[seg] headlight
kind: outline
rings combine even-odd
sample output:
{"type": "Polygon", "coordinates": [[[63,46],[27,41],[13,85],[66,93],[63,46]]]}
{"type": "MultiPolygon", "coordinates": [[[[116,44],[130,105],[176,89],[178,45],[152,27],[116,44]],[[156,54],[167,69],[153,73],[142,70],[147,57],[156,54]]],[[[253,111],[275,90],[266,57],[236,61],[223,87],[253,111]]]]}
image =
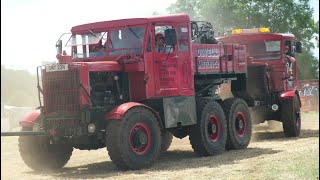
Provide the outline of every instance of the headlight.
{"type": "Polygon", "coordinates": [[[96,126],[95,125],[91,123],[91,124],[88,125],[88,132],[90,133],[94,133],[96,129],[96,126]]]}

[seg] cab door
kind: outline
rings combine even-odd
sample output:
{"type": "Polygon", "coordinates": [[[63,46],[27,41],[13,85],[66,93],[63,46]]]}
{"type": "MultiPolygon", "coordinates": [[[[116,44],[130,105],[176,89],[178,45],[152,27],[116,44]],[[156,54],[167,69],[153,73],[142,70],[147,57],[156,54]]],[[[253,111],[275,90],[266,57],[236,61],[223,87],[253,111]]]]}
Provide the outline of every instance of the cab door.
{"type": "Polygon", "coordinates": [[[180,83],[179,85],[180,80],[179,71],[179,59],[177,46],[165,46],[165,50],[162,52],[158,52],[156,44],[157,42],[155,36],[160,33],[164,36],[165,34],[164,30],[174,28],[171,24],[166,24],[160,23],[162,24],[154,24],[152,30],[154,35],[152,39],[153,40],[152,47],[154,67],[155,87],[155,97],[160,97],[179,96],[180,83]]]}
{"type": "Polygon", "coordinates": [[[192,67],[193,67],[193,63],[191,51],[191,44],[190,35],[191,33],[189,31],[190,27],[188,27],[190,23],[182,23],[177,26],[177,37],[178,57],[179,75],[180,79],[179,83],[180,91],[180,95],[185,96],[190,96],[194,95],[194,83],[192,67]]]}

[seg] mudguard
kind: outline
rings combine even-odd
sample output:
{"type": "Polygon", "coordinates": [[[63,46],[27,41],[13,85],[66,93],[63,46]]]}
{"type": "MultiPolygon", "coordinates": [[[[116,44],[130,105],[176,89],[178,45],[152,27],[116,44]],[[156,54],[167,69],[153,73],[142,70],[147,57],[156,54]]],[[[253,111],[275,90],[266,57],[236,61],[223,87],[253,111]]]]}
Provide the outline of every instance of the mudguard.
{"type": "Polygon", "coordinates": [[[151,110],[159,121],[160,126],[162,129],[163,125],[161,121],[161,117],[160,119],[159,113],[150,107],[144,104],[139,103],[135,102],[129,102],[120,105],[112,110],[110,112],[106,113],[105,118],[107,121],[110,120],[120,120],[128,110],[134,107],[144,107],[151,110]]]}
{"type": "Polygon", "coordinates": [[[39,119],[40,115],[41,114],[39,108],[38,110],[34,110],[30,112],[23,117],[22,118],[19,123],[21,125],[19,126],[26,127],[33,127],[38,117],[39,119]]]}
{"type": "Polygon", "coordinates": [[[287,100],[291,100],[293,99],[295,94],[298,96],[300,106],[301,108],[301,102],[299,94],[296,90],[288,90],[290,91],[286,91],[280,92],[280,101],[287,100]]]}

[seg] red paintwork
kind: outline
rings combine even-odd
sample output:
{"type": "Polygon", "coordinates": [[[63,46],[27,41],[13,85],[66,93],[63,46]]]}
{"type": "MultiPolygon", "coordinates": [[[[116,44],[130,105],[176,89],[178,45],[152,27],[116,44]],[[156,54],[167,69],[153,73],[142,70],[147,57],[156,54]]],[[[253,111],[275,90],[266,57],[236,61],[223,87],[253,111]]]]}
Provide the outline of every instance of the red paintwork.
{"type": "Polygon", "coordinates": [[[247,129],[247,123],[248,123],[246,118],[243,112],[239,112],[236,114],[236,118],[239,122],[241,120],[243,124],[243,126],[240,130],[240,127],[236,127],[236,131],[237,133],[240,137],[244,137],[246,133],[247,129]]]}
{"type": "Polygon", "coordinates": [[[21,125],[19,126],[26,127],[33,127],[33,124],[34,126],[36,120],[40,115],[40,110],[36,110],[32,111],[27,114],[21,119],[19,123],[21,125]]]}
{"type": "Polygon", "coordinates": [[[128,138],[130,146],[133,152],[138,155],[144,155],[147,153],[151,146],[151,137],[152,139],[150,128],[144,123],[137,123],[132,127],[130,131],[129,138],[128,138]],[[137,134],[139,133],[143,133],[146,137],[146,144],[138,144],[138,147],[137,144],[133,144],[136,143],[132,141],[137,140],[138,137],[136,136],[141,136],[137,134]]]}
{"type": "Polygon", "coordinates": [[[205,60],[207,64],[208,62],[213,63],[214,66],[212,67],[207,68],[203,66],[199,68],[198,66],[198,73],[223,73],[228,72],[245,73],[247,69],[246,66],[247,65],[246,58],[246,50],[245,46],[241,45],[241,46],[228,45],[218,44],[194,44],[192,45],[193,57],[194,62],[193,71],[196,72],[197,70],[196,68],[197,64],[196,57],[198,57],[198,63],[204,62],[205,60]],[[210,50],[210,52],[201,52],[202,49],[210,50]]]}
{"type": "Polygon", "coordinates": [[[295,95],[295,91],[291,90],[289,91],[285,91],[280,93],[280,99],[283,99],[281,100],[286,99],[293,99],[294,95],[295,95]]]}
{"type": "Polygon", "coordinates": [[[209,132],[208,133],[209,138],[214,142],[217,142],[219,140],[221,133],[221,126],[220,119],[214,115],[210,115],[208,124],[210,125],[208,128],[209,132]],[[212,132],[209,128],[210,127],[211,128],[214,124],[216,127],[216,132],[212,132]]]}
{"type": "Polygon", "coordinates": [[[295,41],[295,36],[291,34],[286,34],[264,33],[258,33],[256,34],[247,34],[235,35],[224,37],[218,38],[219,40],[229,44],[233,43],[242,44],[246,45],[247,51],[248,66],[258,64],[265,64],[269,70],[268,73],[271,79],[271,91],[274,92],[278,91],[291,90],[295,89],[297,85],[296,61],[293,65],[292,69],[294,70],[293,73],[294,83],[292,87],[288,87],[285,79],[286,63],[286,57],[284,56],[285,52],[284,45],[284,40],[288,40],[295,41]],[[266,41],[272,41],[270,40],[276,41],[274,40],[280,41],[281,47],[280,51],[280,55],[281,55],[279,59],[268,59],[260,60],[256,61],[252,60],[253,55],[249,53],[253,43],[261,42],[266,41]]]}
{"type": "Polygon", "coordinates": [[[108,120],[120,120],[126,112],[130,109],[134,107],[145,107],[153,111],[157,117],[158,119],[159,117],[157,112],[156,112],[151,108],[150,107],[140,103],[134,102],[130,102],[122,104],[115,108],[105,115],[105,119],[108,120]]]}
{"type": "Polygon", "coordinates": [[[71,32],[74,33],[88,32],[89,29],[93,30],[94,29],[106,29],[114,27],[122,27],[134,25],[138,25],[150,23],[161,23],[165,22],[180,23],[184,21],[190,21],[189,16],[185,14],[173,14],[171,15],[155,16],[147,18],[137,18],[125,19],[115,20],[100,22],[93,23],[76,26],[71,29],[71,32]]]}

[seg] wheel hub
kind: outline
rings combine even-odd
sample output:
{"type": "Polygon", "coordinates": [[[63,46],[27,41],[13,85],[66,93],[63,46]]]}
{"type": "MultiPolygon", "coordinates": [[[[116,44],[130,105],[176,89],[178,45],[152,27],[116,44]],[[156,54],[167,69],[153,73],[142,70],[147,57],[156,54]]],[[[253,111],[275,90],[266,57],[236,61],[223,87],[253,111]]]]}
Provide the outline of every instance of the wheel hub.
{"type": "Polygon", "coordinates": [[[150,130],[146,124],[142,123],[137,123],[131,128],[129,136],[129,141],[131,148],[135,154],[140,155],[146,154],[151,145],[151,134],[150,130]]]}
{"type": "Polygon", "coordinates": [[[219,123],[220,121],[216,116],[212,115],[209,117],[208,128],[208,135],[210,139],[214,142],[218,141],[218,140],[220,136],[220,127],[219,123]]]}
{"type": "Polygon", "coordinates": [[[241,130],[243,127],[243,122],[240,118],[239,120],[239,129],[241,130]]]}
{"type": "Polygon", "coordinates": [[[212,133],[216,133],[217,129],[216,125],[214,124],[213,123],[211,127],[212,133]]]}
{"type": "Polygon", "coordinates": [[[136,147],[138,147],[146,144],[147,142],[147,136],[144,132],[140,131],[136,132],[135,132],[133,136],[133,145],[136,147]]]}
{"type": "Polygon", "coordinates": [[[236,115],[236,120],[235,124],[236,122],[235,126],[237,134],[241,137],[243,137],[246,133],[246,128],[247,124],[245,116],[246,115],[242,112],[238,112],[236,115]]]}

